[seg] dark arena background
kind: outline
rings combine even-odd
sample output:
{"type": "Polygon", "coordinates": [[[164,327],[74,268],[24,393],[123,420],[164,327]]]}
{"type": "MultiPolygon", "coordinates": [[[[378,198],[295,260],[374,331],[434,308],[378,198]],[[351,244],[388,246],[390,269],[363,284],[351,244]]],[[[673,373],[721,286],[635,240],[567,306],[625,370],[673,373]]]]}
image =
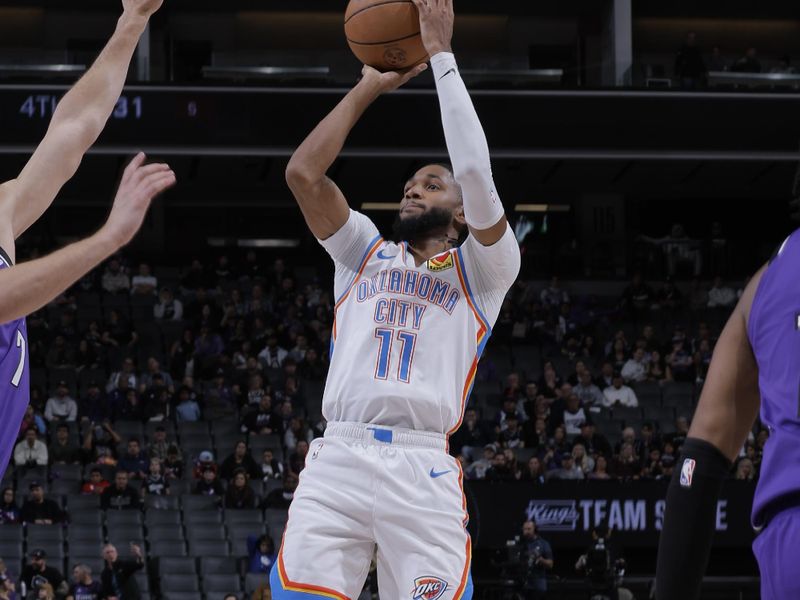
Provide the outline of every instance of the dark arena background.
{"type": "MultiPolygon", "coordinates": [[[[589,599],[590,585],[575,563],[591,547],[594,527],[609,526],[621,584],[637,598],[650,598],[667,482],[697,403],[717,337],[746,282],[797,226],[800,190],[793,190],[800,136],[800,78],[791,59],[800,55],[797,6],[791,2],[603,0],[546,2],[458,0],[453,48],[488,137],[497,187],[523,252],[522,273],[507,299],[479,367],[465,426],[451,438],[450,451],[463,461],[472,539],[475,599],[516,599],[528,574],[517,545],[525,520],[533,519],[555,555],[546,599],[589,599]],[[598,434],[585,449],[564,417],[564,401],[579,391],[580,406],[598,434]],[[604,407],[602,391],[619,370],[638,400],[636,407],[604,407]],[[562,469],[564,455],[575,455],[580,479],[562,469]]],[[[19,434],[31,426],[50,452],[42,461],[13,461],[2,478],[3,500],[22,506],[39,485],[63,512],[53,524],[26,523],[0,513],[2,567],[21,598],[21,573],[37,550],[70,582],[75,564],[88,565],[99,581],[107,541],[128,559],[132,543],[141,548],[145,566],[136,575],[143,599],[270,598],[267,570],[281,541],[289,502],[310,441],[324,430],[321,409],[332,323],[332,263],[307,229],[283,177],[296,146],[357,80],[361,67],[345,44],[342,0],[165,0],[136,49],[125,89],[104,132],[45,216],[18,240],[18,261],[35,258],[95,231],[104,221],[124,166],[139,149],[173,167],[179,184],[155,201],[138,236],[124,250],[28,319],[32,403],[19,434]],[[225,496],[195,494],[210,460],[224,489],[237,463],[232,457],[240,440],[246,444],[250,508],[226,508],[225,496]],[[134,473],[133,494],[122,503],[101,501],[102,481],[114,482],[117,470],[134,473]],[[151,454],[164,457],[169,494],[141,487],[151,454]],[[78,409],[60,433],[47,400],[68,395],[78,409]],[[262,535],[270,538],[264,558],[256,551],[262,535]]],[[[40,140],[60,98],[90,65],[113,31],[122,6],[111,0],[0,0],[0,180],[14,179],[40,140]]],[[[428,71],[401,90],[379,99],[357,125],[330,173],[353,206],[389,234],[407,176],[420,164],[448,160],[433,79],[428,71]]],[[[757,423],[723,488],[702,599],[758,599],[758,570],[751,547],[750,507],[768,432],[757,423]]],[[[360,599],[380,597],[374,576],[360,599]]]]}

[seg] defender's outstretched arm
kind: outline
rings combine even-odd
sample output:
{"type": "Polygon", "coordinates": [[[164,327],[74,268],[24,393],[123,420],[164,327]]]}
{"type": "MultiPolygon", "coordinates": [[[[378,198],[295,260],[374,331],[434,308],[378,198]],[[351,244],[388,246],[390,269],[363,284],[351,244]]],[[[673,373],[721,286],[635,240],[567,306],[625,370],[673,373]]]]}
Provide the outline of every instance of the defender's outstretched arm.
{"type": "Polygon", "coordinates": [[[0,220],[11,226],[0,232],[0,246],[13,255],[13,241],[35,222],[50,205],[61,188],[75,173],[84,155],[101,133],[120,95],[126,79],[131,58],[150,17],[161,5],[164,0],[123,0],[124,11],[111,38],[91,68],[60,101],[43,140],[17,178],[0,186],[0,220]]]}
{"type": "Polygon", "coordinates": [[[346,223],[349,216],[349,207],[343,194],[326,173],[339,154],[350,132],[368,107],[382,94],[396,89],[423,71],[427,65],[421,65],[404,73],[396,72],[380,73],[371,67],[364,66],[361,80],[320,123],[295,151],[288,164],[286,171],[286,181],[294,195],[312,233],[319,239],[326,239],[335,233],[346,223]]]}
{"type": "Polygon", "coordinates": [[[140,152],[126,168],[108,220],[100,230],[88,238],[70,245],[42,258],[0,270],[0,324],[26,316],[45,305],[90,270],[131,240],[140,227],[150,203],[154,197],[175,183],[175,175],[166,164],[151,164],[143,166],[145,155],[140,152]]]}

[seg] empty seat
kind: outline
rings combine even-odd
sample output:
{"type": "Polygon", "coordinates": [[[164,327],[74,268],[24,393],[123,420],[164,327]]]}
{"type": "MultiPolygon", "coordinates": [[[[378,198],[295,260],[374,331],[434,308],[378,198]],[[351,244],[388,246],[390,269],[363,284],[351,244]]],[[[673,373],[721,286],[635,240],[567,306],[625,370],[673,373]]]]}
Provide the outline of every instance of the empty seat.
{"type": "Polygon", "coordinates": [[[268,526],[270,535],[275,539],[279,539],[282,534],[288,520],[288,511],[281,509],[267,509],[265,512],[265,520],[268,526]]]}
{"type": "Polygon", "coordinates": [[[200,571],[203,575],[226,574],[235,573],[238,571],[237,560],[231,557],[213,557],[205,556],[200,558],[200,571]]]}
{"type": "Polygon", "coordinates": [[[234,573],[226,574],[209,574],[203,573],[203,589],[207,592],[218,592],[239,593],[241,589],[241,583],[239,575],[234,573]]]}
{"type": "Polygon", "coordinates": [[[161,573],[159,577],[161,589],[162,593],[167,594],[174,592],[192,592],[196,593],[200,591],[198,579],[197,575],[173,574],[165,574],[161,573]]]}
{"type": "Polygon", "coordinates": [[[231,551],[230,555],[237,558],[244,557],[248,557],[248,553],[247,538],[229,538],[231,546],[231,551]]]}
{"type": "Polygon", "coordinates": [[[119,435],[123,438],[128,439],[132,437],[136,437],[141,441],[144,435],[144,429],[142,423],[139,421],[123,420],[115,421],[114,429],[118,435],[119,435]]]}
{"type": "Polygon", "coordinates": [[[183,520],[186,525],[203,525],[209,523],[222,523],[222,513],[218,510],[185,510],[183,514],[183,520]]]}
{"type": "Polygon", "coordinates": [[[142,522],[142,516],[140,512],[135,511],[110,510],[106,512],[106,522],[108,527],[117,526],[141,526],[142,522]]]}
{"type": "Polygon", "coordinates": [[[224,541],[226,538],[226,534],[224,526],[222,524],[210,522],[200,522],[204,525],[197,527],[187,527],[186,534],[186,539],[190,541],[200,540],[213,541],[224,541]]]}
{"type": "Polygon", "coordinates": [[[46,525],[28,524],[26,527],[26,534],[28,545],[35,545],[41,542],[64,542],[64,532],[61,526],[57,524],[51,525],[46,525]]]}
{"type": "Polygon", "coordinates": [[[232,524],[227,526],[227,535],[229,540],[238,539],[245,539],[250,535],[254,535],[259,536],[264,533],[264,525],[260,523],[256,524],[251,524],[241,523],[239,524],[232,524]]]}
{"type": "Polygon", "coordinates": [[[155,557],[183,557],[187,556],[186,546],[183,540],[160,540],[150,542],[150,556],[155,557]]]}
{"type": "Polygon", "coordinates": [[[220,541],[190,540],[188,543],[188,552],[190,556],[200,557],[203,556],[218,556],[225,557],[230,556],[229,546],[227,541],[220,541]]]}
{"type": "Polygon", "coordinates": [[[210,434],[208,422],[200,421],[180,421],[177,430],[182,439],[184,435],[191,434],[210,434]]]}
{"type": "Polygon", "coordinates": [[[50,485],[50,492],[54,494],[63,495],[67,495],[79,492],[80,490],[81,482],[80,481],[64,479],[55,479],[50,485]]]}
{"type": "Polygon", "coordinates": [[[99,557],[102,549],[103,541],[101,532],[100,540],[69,540],[69,556],[94,556],[99,557]]]}
{"type": "Polygon", "coordinates": [[[196,575],[197,571],[197,566],[194,558],[186,557],[160,557],[157,562],[159,574],[192,575],[196,575]]]}
{"type": "Polygon", "coordinates": [[[54,480],[58,479],[72,481],[81,481],[82,477],[82,469],[81,465],[75,464],[59,464],[51,466],[50,471],[51,476],[54,480]]]}
{"type": "Polygon", "coordinates": [[[219,504],[220,498],[215,496],[197,495],[190,494],[188,495],[184,494],[181,498],[181,504],[184,511],[192,511],[217,509],[219,504]]]}
{"type": "Polygon", "coordinates": [[[144,593],[149,593],[149,578],[146,572],[142,571],[139,571],[133,574],[138,584],[140,591],[144,593]]]}
{"type": "MultiPolygon", "coordinates": [[[[22,544],[21,539],[7,539],[4,535],[0,537],[0,557],[3,557],[8,566],[12,566],[14,560],[20,561],[23,555],[22,544]]],[[[9,527],[7,525],[3,525],[3,531],[5,531],[5,527],[9,527]]]]}
{"type": "Polygon", "coordinates": [[[199,596],[198,592],[177,592],[173,591],[168,593],[162,593],[162,600],[198,600],[199,596]]]}
{"type": "Polygon", "coordinates": [[[674,409],[670,407],[652,406],[648,406],[643,409],[645,420],[656,421],[666,420],[670,421],[674,419],[674,409]]]}
{"type": "Polygon", "coordinates": [[[101,527],[102,523],[103,514],[98,507],[94,509],[86,509],[70,510],[70,521],[73,525],[101,527]]]}
{"type": "Polygon", "coordinates": [[[227,436],[237,436],[240,432],[240,424],[236,419],[218,419],[211,422],[211,431],[215,438],[227,436]]]}
{"type": "Polygon", "coordinates": [[[145,515],[145,524],[149,530],[150,529],[163,525],[181,525],[181,514],[179,510],[175,509],[165,509],[163,510],[158,510],[148,511],[145,515]]]}
{"type": "Polygon", "coordinates": [[[147,534],[147,539],[151,542],[165,540],[183,540],[184,538],[183,527],[179,524],[168,524],[164,523],[157,526],[148,527],[147,534]]]}
{"type": "Polygon", "coordinates": [[[145,507],[149,513],[150,510],[159,511],[175,511],[179,509],[180,505],[180,501],[178,496],[171,495],[165,496],[149,495],[145,497],[145,507]]]}
{"type": "MultiPolygon", "coordinates": [[[[25,531],[21,524],[5,524],[0,526],[0,540],[7,540],[13,542],[23,542],[25,531]]],[[[1,553],[0,557],[2,557],[1,553]]]]}
{"type": "Polygon", "coordinates": [[[143,530],[141,526],[131,525],[107,525],[107,537],[110,542],[115,544],[121,541],[126,544],[129,541],[133,541],[137,543],[143,543],[145,538],[143,530]]]}
{"type": "Polygon", "coordinates": [[[39,540],[34,543],[28,542],[28,552],[37,549],[42,549],[46,552],[48,559],[54,563],[62,561],[65,555],[64,551],[63,542],[51,540],[39,540]]]}
{"type": "Polygon", "coordinates": [[[85,541],[102,543],[103,535],[102,526],[94,527],[72,524],[67,528],[66,539],[70,544],[77,541],[85,541]]]}
{"type": "Polygon", "coordinates": [[[642,419],[642,414],[641,409],[637,407],[618,407],[614,408],[612,412],[614,420],[620,420],[626,422],[630,420],[642,419]]]}
{"type": "Polygon", "coordinates": [[[259,587],[263,585],[269,585],[269,574],[253,573],[248,573],[245,577],[245,592],[248,598],[249,597],[260,588],[259,587]]]}
{"type": "Polygon", "coordinates": [[[230,510],[225,512],[224,517],[225,524],[237,524],[241,523],[252,524],[258,524],[263,523],[263,513],[257,509],[245,509],[241,510],[230,510]]]}

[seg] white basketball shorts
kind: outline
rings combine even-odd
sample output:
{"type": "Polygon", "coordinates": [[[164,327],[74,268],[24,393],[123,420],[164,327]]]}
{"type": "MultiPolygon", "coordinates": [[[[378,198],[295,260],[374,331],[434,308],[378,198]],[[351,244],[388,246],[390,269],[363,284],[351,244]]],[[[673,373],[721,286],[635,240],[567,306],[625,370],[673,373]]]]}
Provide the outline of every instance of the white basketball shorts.
{"type": "Polygon", "coordinates": [[[378,584],[381,600],[468,600],[472,598],[472,584],[470,576],[471,542],[466,530],[467,516],[460,465],[446,450],[446,438],[442,434],[352,423],[329,423],[324,436],[312,442],[289,512],[289,518],[278,557],[271,574],[272,597],[277,600],[323,599],[354,600],[359,596],[377,547],[378,584]]]}

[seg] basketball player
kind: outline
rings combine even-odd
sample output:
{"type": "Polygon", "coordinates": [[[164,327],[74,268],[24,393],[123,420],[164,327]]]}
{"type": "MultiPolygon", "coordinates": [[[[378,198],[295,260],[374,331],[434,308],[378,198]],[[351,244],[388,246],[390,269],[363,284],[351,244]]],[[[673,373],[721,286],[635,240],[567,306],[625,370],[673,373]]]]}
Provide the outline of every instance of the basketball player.
{"type": "MultiPolygon", "coordinates": [[[[471,551],[459,463],[447,453],[449,435],[459,427],[479,359],[505,296],[518,274],[521,255],[493,184],[487,142],[451,50],[453,18],[452,0],[414,0],[420,14],[422,40],[430,57],[439,98],[446,141],[453,168],[431,164],[420,169],[406,182],[395,229],[399,244],[384,240],[368,217],[350,210],[342,192],[325,174],[341,150],[349,131],[372,102],[425,70],[424,64],[405,73],[380,73],[365,65],[362,79],[297,149],[287,168],[287,180],[311,230],[334,260],[336,303],[330,366],[322,410],[328,423],[324,438],[313,441],[291,508],[282,547],[271,576],[274,599],[316,598],[355,599],[361,590],[376,546],[380,597],[395,599],[453,600],[473,597],[469,575],[471,551]]],[[[413,131],[413,116],[409,113],[409,133],[413,131]]]]}
{"type": "Polygon", "coordinates": [[[800,550],[800,390],[800,280],[797,275],[797,266],[800,262],[800,233],[799,229],[785,241],[774,258],[751,279],[718,340],[697,410],[668,490],[664,525],[660,539],[657,572],[657,599],[662,600],[687,600],[697,598],[709,555],[720,489],[758,414],[771,433],[764,449],[761,471],[752,508],[752,523],[759,533],[752,546],[761,570],[761,600],[800,598],[800,582],[795,563],[800,550]]]}
{"type": "Polygon", "coordinates": [[[83,156],[100,134],[120,95],[132,55],[149,18],[161,5],[162,0],[123,0],[124,10],[115,32],[93,66],[59,103],[43,140],[17,178],[0,185],[0,473],[5,471],[29,398],[29,369],[27,359],[27,341],[24,317],[49,302],[87,272],[128,242],[140,227],[152,198],[175,182],[174,174],[166,164],[144,165],[145,155],[139,154],[126,168],[108,220],[96,234],[45,257],[15,266],[15,240],[45,212],[61,188],[75,173],[83,156]]]}

